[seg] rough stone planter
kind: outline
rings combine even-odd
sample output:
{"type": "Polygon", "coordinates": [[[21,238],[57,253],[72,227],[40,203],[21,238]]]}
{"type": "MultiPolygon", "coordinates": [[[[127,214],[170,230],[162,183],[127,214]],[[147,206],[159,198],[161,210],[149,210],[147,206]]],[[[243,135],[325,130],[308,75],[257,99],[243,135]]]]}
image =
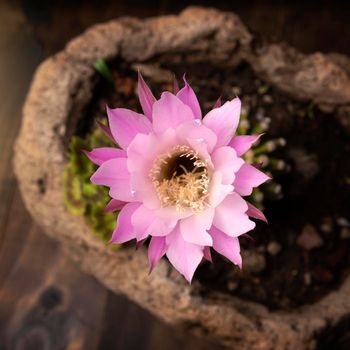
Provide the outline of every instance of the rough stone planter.
{"type": "Polygon", "coordinates": [[[312,101],[322,109],[334,112],[345,127],[349,128],[350,93],[349,62],[346,57],[316,53],[308,56],[284,45],[258,44],[235,14],[200,8],[189,8],[179,15],[142,20],[131,18],[123,18],[93,27],[69,43],[64,50],[41,64],[36,73],[23,110],[23,124],[16,143],[15,170],[26,206],[34,218],[45,230],[49,236],[59,241],[71,257],[87,272],[93,275],[107,287],[117,293],[121,293],[174,326],[193,331],[204,337],[209,337],[231,349],[315,349],[317,336],[327,329],[335,327],[350,314],[350,276],[345,280],[339,289],[329,294],[313,305],[305,306],[293,311],[269,311],[265,306],[218,294],[204,299],[191,291],[191,287],[179,275],[169,274],[168,263],[164,260],[150,277],[147,273],[148,267],[145,251],[134,252],[134,247],[111,251],[90,232],[83,218],[71,216],[66,210],[63,201],[62,173],[66,162],[64,142],[72,133],[92,97],[95,72],[91,65],[99,58],[111,59],[118,58],[131,62],[142,61],[166,52],[184,52],[184,59],[220,61],[228,65],[234,65],[243,60],[249,63],[257,75],[276,87],[298,99],[312,101]]]}

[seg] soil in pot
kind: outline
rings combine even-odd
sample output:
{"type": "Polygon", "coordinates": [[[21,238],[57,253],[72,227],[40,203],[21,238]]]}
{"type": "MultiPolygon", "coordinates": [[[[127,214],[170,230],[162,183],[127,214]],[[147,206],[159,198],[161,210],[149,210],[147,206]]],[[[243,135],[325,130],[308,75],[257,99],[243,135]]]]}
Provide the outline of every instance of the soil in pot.
{"type": "MultiPolygon", "coordinates": [[[[287,166],[273,172],[274,180],[281,185],[281,193],[273,199],[266,195],[263,203],[268,225],[258,222],[255,230],[242,237],[243,271],[237,268],[220,256],[213,254],[213,263],[204,262],[196,272],[193,292],[210,297],[219,292],[262,303],[271,309],[286,309],[314,302],[339,286],[349,271],[350,253],[350,224],[347,218],[350,201],[350,145],[347,141],[347,135],[332,114],[323,113],[310,103],[301,103],[275,89],[256,76],[250,67],[245,63],[229,68],[220,63],[200,62],[189,63],[179,55],[164,55],[140,65],[145,78],[157,95],[164,90],[172,90],[172,72],[179,78],[186,72],[188,79],[197,93],[204,112],[208,111],[221,94],[223,102],[239,95],[251,125],[270,120],[270,126],[263,137],[264,141],[283,137],[287,146],[274,150],[271,155],[284,161],[287,166]]],[[[80,121],[76,130],[69,130],[65,140],[66,146],[73,133],[85,137],[95,127],[94,120],[105,117],[105,106],[128,108],[141,111],[136,97],[137,75],[137,66],[118,61],[108,63],[114,79],[113,84],[96,73],[96,87],[93,100],[87,109],[85,117],[80,121]]]]}

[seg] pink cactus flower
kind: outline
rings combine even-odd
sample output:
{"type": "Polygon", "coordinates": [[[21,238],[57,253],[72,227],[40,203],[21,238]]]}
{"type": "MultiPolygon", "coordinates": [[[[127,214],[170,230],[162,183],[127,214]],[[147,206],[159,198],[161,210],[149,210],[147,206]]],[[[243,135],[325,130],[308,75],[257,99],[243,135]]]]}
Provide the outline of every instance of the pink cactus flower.
{"type": "Polygon", "coordinates": [[[213,109],[203,117],[199,103],[193,90],[184,78],[185,86],[175,94],[165,91],[157,101],[139,73],[138,92],[143,115],[124,108],[107,109],[109,126],[103,129],[121,148],[98,148],[86,153],[90,160],[100,166],[90,179],[94,184],[108,186],[111,200],[106,209],[108,211],[120,210],[116,228],[113,233],[111,243],[120,244],[135,238],[139,245],[149,238],[148,256],[151,271],[164,254],[177,270],[190,282],[203,257],[209,260],[211,247],[241,268],[242,262],[238,237],[255,228],[255,223],[249,217],[266,221],[262,212],[242,198],[251,194],[253,189],[269,179],[264,173],[244,161],[241,157],[260,136],[235,136],[240,116],[241,103],[238,97],[223,104],[217,102],[213,109]]]}

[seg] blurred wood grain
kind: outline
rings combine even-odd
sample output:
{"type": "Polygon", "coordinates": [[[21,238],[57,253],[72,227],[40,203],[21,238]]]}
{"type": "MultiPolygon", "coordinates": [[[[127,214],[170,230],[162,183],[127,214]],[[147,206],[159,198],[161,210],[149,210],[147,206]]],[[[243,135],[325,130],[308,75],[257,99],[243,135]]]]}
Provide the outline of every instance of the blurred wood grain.
{"type": "MultiPolygon", "coordinates": [[[[22,105],[35,69],[43,58],[61,49],[69,39],[78,34],[90,25],[123,15],[132,15],[142,17],[177,12],[189,4],[213,5],[210,1],[188,1],[174,2],[161,0],[150,3],[138,0],[119,1],[105,0],[101,6],[101,1],[26,0],[16,1],[5,0],[0,2],[0,207],[0,349],[82,349],[86,350],[103,349],[184,349],[215,349],[211,344],[203,344],[198,338],[181,335],[123,297],[112,294],[97,282],[94,278],[83,273],[67,258],[58,244],[46,237],[30,218],[23,204],[12,170],[13,143],[20,126],[22,105]]],[[[248,2],[216,1],[215,5],[223,10],[235,10],[252,30],[260,32],[272,41],[284,40],[306,52],[320,50],[341,52],[350,55],[349,5],[339,6],[338,2],[322,1],[314,5],[295,2],[256,1],[248,2]]]]}

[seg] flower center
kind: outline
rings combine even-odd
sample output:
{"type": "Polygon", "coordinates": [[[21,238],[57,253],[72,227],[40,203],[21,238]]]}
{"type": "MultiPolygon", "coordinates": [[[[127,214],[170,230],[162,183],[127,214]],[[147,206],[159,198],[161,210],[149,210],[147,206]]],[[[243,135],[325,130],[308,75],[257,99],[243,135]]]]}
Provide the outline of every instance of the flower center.
{"type": "Polygon", "coordinates": [[[186,145],[174,147],[171,151],[157,159],[151,170],[150,176],[158,194],[159,198],[164,206],[175,206],[177,210],[182,211],[188,209],[198,212],[203,210],[206,205],[206,199],[208,195],[209,178],[206,163],[200,158],[196,152],[186,145]]]}

